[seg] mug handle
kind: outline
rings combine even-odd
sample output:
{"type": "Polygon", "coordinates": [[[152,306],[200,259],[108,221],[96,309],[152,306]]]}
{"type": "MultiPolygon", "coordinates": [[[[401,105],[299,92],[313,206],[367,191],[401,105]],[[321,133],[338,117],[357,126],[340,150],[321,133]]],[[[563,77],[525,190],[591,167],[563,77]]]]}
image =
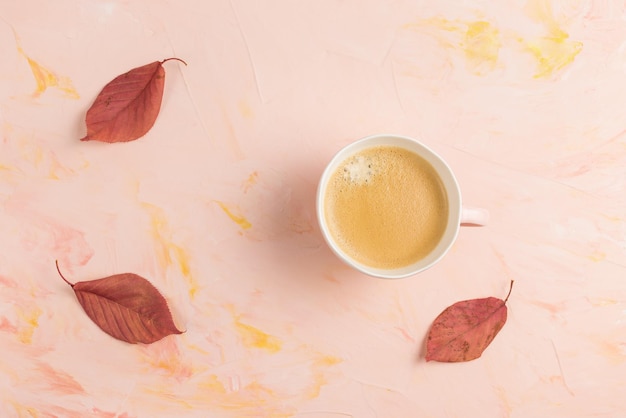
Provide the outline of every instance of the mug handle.
{"type": "Polygon", "coordinates": [[[482,208],[478,208],[470,207],[463,206],[461,212],[461,220],[460,222],[461,226],[484,226],[488,223],[490,216],[488,210],[482,208]]]}

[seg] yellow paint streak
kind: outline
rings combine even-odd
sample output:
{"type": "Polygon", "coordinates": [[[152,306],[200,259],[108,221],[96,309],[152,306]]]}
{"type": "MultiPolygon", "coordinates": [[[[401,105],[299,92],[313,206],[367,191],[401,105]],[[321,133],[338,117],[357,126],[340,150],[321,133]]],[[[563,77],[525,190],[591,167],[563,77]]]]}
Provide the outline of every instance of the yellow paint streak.
{"type": "Polygon", "coordinates": [[[548,31],[548,36],[543,37],[530,41],[521,40],[525,45],[527,49],[535,58],[538,64],[538,68],[537,73],[533,76],[536,78],[548,77],[565,67],[573,62],[575,58],[582,49],[583,45],[581,42],[570,40],[568,32],[564,31],[553,15],[552,6],[549,0],[529,0],[526,7],[527,12],[531,18],[543,23],[548,31]]]}
{"type": "Polygon", "coordinates": [[[606,253],[603,252],[599,250],[594,250],[594,252],[586,257],[592,261],[597,262],[605,260],[607,256],[606,253]]]}
{"type": "Polygon", "coordinates": [[[478,75],[483,75],[495,69],[497,63],[499,50],[501,45],[497,28],[485,21],[469,22],[465,36],[463,46],[465,51],[466,61],[470,71],[478,75]]]}
{"type": "Polygon", "coordinates": [[[199,353],[204,355],[208,355],[209,353],[210,352],[206,350],[195,344],[188,344],[187,347],[188,349],[193,350],[199,353]]]}
{"type": "MultiPolygon", "coordinates": [[[[617,216],[603,215],[606,219],[612,222],[619,223],[620,223],[624,220],[621,217],[617,216]]],[[[626,150],[626,143],[624,143],[624,147],[626,150]]]]}
{"type": "Polygon", "coordinates": [[[31,344],[34,332],[39,326],[38,320],[42,313],[41,309],[36,307],[32,309],[27,311],[20,308],[19,307],[17,313],[20,320],[17,326],[18,330],[17,334],[19,341],[25,344],[31,344]]]}
{"type": "Polygon", "coordinates": [[[186,251],[177,245],[173,244],[172,246],[172,250],[178,262],[181,273],[186,277],[190,277],[189,257],[186,251]]]}
{"type": "Polygon", "coordinates": [[[599,339],[595,342],[598,348],[599,353],[609,362],[614,365],[618,365],[626,362],[626,343],[621,343],[613,341],[607,341],[603,339],[599,339]]]}
{"type": "Polygon", "coordinates": [[[249,348],[256,348],[265,350],[272,353],[276,353],[280,350],[282,345],[279,339],[262,331],[257,328],[247,324],[243,323],[237,319],[235,321],[235,325],[244,345],[249,348]]]}
{"type": "Polygon", "coordinates": [[[179,378],[187,378],[193,375],[194,370],[188,365],[182,362],[180,353],[176,352],[177,353],[163,353],[147,358],[147,363],[151,366],[152,370],[157,369],[164,371],[170,376],[175,376],[179,378]]]}
{"type": "MultiPolygon", "coordinates": [[[[237,411],[238,416],[266,416],[287,418],[294,416],[295,411],[285,406],[284,401],[286,395],[286,387],[280,386],[275,389],[257,380],[253,380],[242,385],[232,383],[233,377],[212,374],[202,378],[196,386],[198,392],[196,396],[204,405],[208,402],[217,409],[232,411],[237,411]]],[[[297,396],[303,399],[312,399],[318,397],[322,388],[327,382],[327,373],[330,366],[340,363],[342,359],[333,356],[311,351],[309,363],[311,370],[306,387],[299,388],[297,396]]],[[[246,326],[245,333],[250,330],[246,326]]],[[[240,377],[235,377],[238,383],[240,377]]]]}
{"type": "Polygon", "coordinates": [[[54,152],[40,145],[40,143],[29,136],[25,135],[16,140],[19,152],[20,161],[25,162],[36,168],[41,175],[50,180],[59,180],[62,176],[63,178],[74,171],[63,166],[58,160],[54,152]]]}
{"type": "Polygon", "coordinates": [[[291,408],[283,406],[284,403],[282,399],[275,391],[268,387],[257,381],[253,381],[240,388],[232,388],[228,387],[215,375],[211,375],[197,384],[196,387],[199,391],[197,397],[201,401],[203,405],[208,401],[216,408],[226,411],[236,411],[238,416],[270,416],[274,418],[285,418],[292,417],[293,413],[286,411],[291,408]]]}
{"type": "Polygon", "coordinates": [[[265,416],[275,418],[288,418],[293,416],[293,413],[285,412],[286,407],[281,406],[282,402],[280,397],[270,388],[256,381],[252,381],[239,391],[226,393],[222,398],[219,406],[224,410],[238,411],[238,416],[248,416],[244,411],[255,414],[249,416],[265,416]],[[262,415],[257,414],[262,411],[262,415]]]}
{"type": "Polygon", "coordinates": [[[256,381],[254,381],[245,386],[245,390],[253,394],[255,398],[260,399],[267,399],[276,396],[273,390],[256,381]]]}
{"type": "Polygon", "coordinates": [[[171,234],[167,219],[162,209],[156,206],[146,203],[142,203],[142,207],[148,212],[150,218],[152,234],[156,247],[156,254],[161,267],[165,269],[173,266],[179,269],[181,273],[187,281],[189,294],[192,300],[199,288],[199,284],[191,273],[189,258],[188,254],[184,248],[172,241],[171,234]]]}
{"type": "Polygon", "coordinates": [[[250,188],[256,184],[258,180],[258,171],[253,171],[244,182],[242,187],[244,192],[248,192],[250,188]]]}
{"type": "Polygon", "coordinates": [[[456,49],[463,49],[462,40],[467,30],[468,25],[460,21],[451,21],[445,18],[433,17],[435,18],[422,19],[414,23],[410,23],[403,26],[404,29],[422,33],[427,33],[437,40],[440,45],[445,48],[456,49]]]}
{"type": "Polygon", "coordinates": [[[504,416],[506,417],[510,417],[513,409],[507,395],[507,391],[502,387],[498,385],[495,389],[496,395],[497,395],[501,402],[502,407],[504,408],[506,412],[504,416]]]}
{"type": "Polygon", "coordinates": [[[424,26],[429,27],[433,27],[442,30],[450,32],[461,32],[464,25],[460,22],[456,22],[448,20],[449,19],[434,17],[436,18],[423,19],[416,23],[410,23],[403,26],[407,29],[417,30],[421,30],[424,26]]]}
{"type": "Polygon", "coordinates": [[[567,36],[567,35],[561,28],[554,15],[552,7],[551,0],[528,0],[525,7],[525,10],[529,17],[544,24],[550,33],[558,37],[567,36]]]}
{"type": "Polygon", "coordinates": [[[79,99],[80,97],[77,91],[68,77],[56,75],[53,71],[40,64],[26,53],[22,47],[18,36],[14,29],[13,33],[15,40],[18,53],[25,58],[35,79],[36,85],[36,89],[33,94],[33,97],[38,97],[49,88],[52,87],[57,89],[64,93],[66,97],[73,99],[79,99]]]}
{"type": "Polygon", "coordinates": [[[21,157],[23,161],[27,161],[35,167],[39,167],[44,160],[44,152],[42,148],[37,144],[29,139],[25,138],[21,138],[18,143],[19,148],[21,157]]]}
{"type": "Polygon", "coordinates": [[[498,29],[492,23],[485,21],[452,21],[442,18],[432,18],[423,20],[414,24],[405,25],[405,28],[413,30],[422,30],[430,28],[438,29],[433,34],[442,46],[459,50],[464,52],[467,67],[470,72],[477,75],[484,75],[496,68],[500,48],[502,45],[498,29]],[[444,36],[444,34],[451,34],[451,36],[444,36]]]}
{"type": "Polygon", "coordinates": [[[67,77],[56,75],[54,72],[40,64],[24,52],[16,35],[15,35],[18,51],[27,61],[36,82],[36,89],[33,94],[33,97],[38,97],[49,88],[52,87],[56,88],[64,93],[68,97],[72,99],[79,99],[80,97],[78,93],[72,84],[71,80],[67,77]]]}
{"type": "Polygon", "coordinates": [[[216,201],[216,202],[226,214],[229,218],[243,229],[245,230],[250,228],[253,226],[244,216],[233,213],[226,204],[220,201],[216,201]]]}
{"type": "Polygon", "coordinates": [[[17,413],[19,418],[26,418],[28,417],[33,418],[37,418],[40,416],[38,410],[34,408],[25,406],[17,403],[18,402],[12,401],[11,402],[13,408],[14,408],[17,413]]]}
{"type": "Polygon", "coordinates": [[[253,118],[254,114],[252,110],[246,101],[242,100],[238,102],[238,107],[240,112],[244,118],[249,119],[253,118]]]}
{"type": "Polygon", "coordinates": [[[593,307],[604,307],[614,305],[618,303],[618,301],[614,299],[596,298],[589,298],[589,301],[593,307]]]}
{"type": "Polygon", "coordinates": [[[319,359],[316,360],[315,364],[318,366],[326,366],[326,367],[334,365],[339,363],[343,361],[342,359],[331,355],[325,355],[319,359]]]}
{"type": "Polygon", "coordinates": [[[50,70],[44,67],[26,55],[26,57],[37,84],[37,87],[33,95],[37,97],[47,90],[50,87],[55,87],[62,91],[68,97],[74,99],[79,99],[80,97],[75,88],[74,88],[70,79],[66,77],[59,77],[50,70]]]}
{"type": "Polygon", "coordinates": [[[322,387],[328,383],[326,376],[326,370],[327,368],[343,361],[343,360],[337,357],[329,355],[322,355],[322,356],[314,360],[312,368],[313,376],[311,386],[307,390],[305,395],[307,399],[313,399],[319,397],[322,387]]]}
{"type": "Polygon", "coordinates": [[[582,49],[582,43],[567,40],[567,36],[563,38],[542,38],[526,44],[527,48],[535,57],[538,62],[538,70],[534,76],[536,78],[548,77],[557,71],[565,67],[573,62],[576,56],[582,49]]]}
{"type": "Polygon", "coordinates": [[[53,169],[52,168],[49,172],[48,177],[46,177],[50,180],[58,180],[60,179],[56,173],[55,173],[53,169]]]}
{"type": "Polygon", "coordinates": [[[219,379],[217,375],[213,374],[205,380],[197,384],[197,386],[199,389],[211,391],[213,394],[226,394],[227,392],[225,387],[219,379]]]}
{"type": "Polygon", "coordinates": [[[239,159],[243,159],[245,155],[242,151],[237,138],[237,134],[230,117],[230,110],[228,106],[222,105],[221,107],[222,119],[221,119],[227,132],[227,136],[225,140],[226,145],[229,146],[234,155],[239,159]]]}
{"type": "MultiPolygon", "coordinates": [[[[172,406],[177,405],[187,410],[191,410],[195,409],[194,405],[182,397],[177,394],[173,393],[169,390],[159,387],[142,385],[140,390],[144,393],[154,397],[155,398],[166,402],[169,406],[170,403],[172,406]]],[[[185,416],[180,414],[177,416],[185,416]]]]}
{"type": "Polygon", "coordinates": [[[181,354],[181,350],[176,339],[164,339],[157,344],[149,345],[144,345],[138,348],[148,372],[152,374],[157,373],[179,381],[186,381],[192,376],[198,376],[205,372],[207,367],[203,364],[197,363],[196,367],[188,360],[187,356],[181,354]]]}
{"type": "Polygon", "coordinates": [[[584,45],[580,42],[571,40],[568,34],[554,16],[550,0],[529,0],[526,6],[526,12],[530,18],[542,23],[546,30],[546,35],[532,38],[511,33],[502,36],[496,27],[492,24],[484,20],[472,21],[448,20],[444,18],[435,18],[423,19],[417,22],[404,25],[405,29],[415,31],[429,33],[444,47],[464,51],[467,69],[477,75],[484,75],[496,68],[501,47],[510,45],[511,41],[523,46],[523,53],[530,53],[538,63],[534,78],[548,77],[572,63],[584,45]]]}

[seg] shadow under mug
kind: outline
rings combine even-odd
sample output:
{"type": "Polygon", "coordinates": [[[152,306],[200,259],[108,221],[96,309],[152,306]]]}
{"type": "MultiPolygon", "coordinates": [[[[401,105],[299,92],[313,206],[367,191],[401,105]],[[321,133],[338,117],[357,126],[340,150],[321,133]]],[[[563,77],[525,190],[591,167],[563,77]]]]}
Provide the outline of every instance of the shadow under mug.
{"type": "Polygon", "coordinates": [[[457,237],[461,225],[483,226],[488,222],[489,214],[486,209],[464,207],[462,203],[461,194],[458,183],[451,169],[445,161],[428,147],[413,138],[395,135],[382,134],[365,137],[346,146],[333,157],[326,167],[322,175],[317,189],[316,208],[319,225],[325,240],[333,252],[343,261],[354,268],[371,276],[388,279],[396,279],[411,276],[423,271],[437,263],[451,248],[457,237]],[[440,240],[433,250],[423,258],[407,266],[391,269],[384,269],[372,267],[359,262],[346,254],[333,238],[329,230],[324,212],[326,194],[329,181],[335,171],[344,161],[362,150],[378,146],[390,146],[403,148],[420,156],[430,163],[436,171],[444,186],[448,201],[448,214],[447,225],[440,240]]]}

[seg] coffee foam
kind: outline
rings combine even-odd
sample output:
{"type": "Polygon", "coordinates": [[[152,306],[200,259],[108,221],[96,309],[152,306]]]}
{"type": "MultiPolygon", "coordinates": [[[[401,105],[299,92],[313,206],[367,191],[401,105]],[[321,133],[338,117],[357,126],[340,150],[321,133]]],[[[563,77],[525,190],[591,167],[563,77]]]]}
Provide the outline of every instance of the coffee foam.
{"type": "Polygon", "coordinates": [[[343,167],[343,179],[349,183],[358,185],[370,182],[372,179],[376,171],[376,163],[374,162],[372,157],[367,157],[362,155],[358,155],[351,158],[343,167]]]}

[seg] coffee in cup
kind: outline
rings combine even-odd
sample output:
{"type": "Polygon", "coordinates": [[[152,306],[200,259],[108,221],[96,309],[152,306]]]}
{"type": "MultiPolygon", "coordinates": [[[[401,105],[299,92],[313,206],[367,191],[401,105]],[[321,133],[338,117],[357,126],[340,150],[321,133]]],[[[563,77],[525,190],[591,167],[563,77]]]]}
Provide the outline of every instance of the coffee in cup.
{"type": "Polygon", "coordinates": [[[419,261],[434,249],[443,235],[448,219],[448,204],[445,188],[436,171],[428,161],[412,151],[396,146],[380,145],[361,150],[345,160],[334,170],[327,185],[323,216],[332,237],[347,255],[365,265],[383,269],[394,269],[404,267],[419,261]]]}
{"type": "Polygon", "coordinates": [[[323,174],[318,188],[317,205],[318,220],[323,234],[330,247],[342,259],[362,272],[378,277],[399,278],[414,274],[431,266],[445,254],[455,240],[461,221],[479,225],[486,223],[487,213],[483,210],[463,210],[458,185],[448,165],[432,151],[414,139],[392,135],[376,135],[358,141],[347,146],[332,159],[323,174]]]}

